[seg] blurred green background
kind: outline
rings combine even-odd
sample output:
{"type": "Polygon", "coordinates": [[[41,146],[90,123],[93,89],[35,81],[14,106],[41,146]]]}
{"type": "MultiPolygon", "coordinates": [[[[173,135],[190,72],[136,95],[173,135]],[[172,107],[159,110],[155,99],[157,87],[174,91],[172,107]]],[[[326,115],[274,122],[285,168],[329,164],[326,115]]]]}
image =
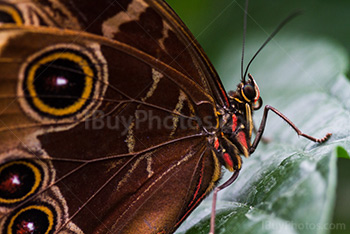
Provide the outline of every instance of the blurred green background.
{"type": "MultiPolygon", "coordinates": [[[[249,6],[248,28],[247,37],[250,41],[256,38],[262,43],[261,38],[268,36],[283,19],[295,10],[304,10],[303,14],[292,21],[283,29],[281,34],[288,33],[291,35],[306,35],[311,38],[325,38],[343,47],[347,54],[350,55],[350,0],[271,0],[257,1],[251,0],[249,6]]],[[[226,74],[223,70],[223,66],[219,64],[220,58],[228,51],[225,51],[227,45],[231,43],[241,43],[243,28],[243,16],[244,0],[220,0],[216,1],[212,0],[189,0],[185,1],[173,0],[166,0],[173,8],[186,24],[202,46],[216,68],[219,74],[226,74]]],[[[345,223],[347,230],[332,230],[331,233],[350,233],[350,182],[347,181],[350,177],[350,160],[342,158],[338,158],[338,177],[337,194],[333,222],[336,223],[345,223]]],[[[232,74],[231,77],[220,75],[227,90],[233,89],[239,81],[239,74],[232,74]]],[[[226,61],[235,67],[234,71],[239,71],[239,63],[240,53],[234,61],[226,61]]],[[[246,58],[245,62],[247,63],[249,59],[258,48],[247,48],[246,58]]],[[[259,63],[259,55],[252,65],[259,63]]],[[[278,34],[272,43],[278,42],[278,34]]]]}

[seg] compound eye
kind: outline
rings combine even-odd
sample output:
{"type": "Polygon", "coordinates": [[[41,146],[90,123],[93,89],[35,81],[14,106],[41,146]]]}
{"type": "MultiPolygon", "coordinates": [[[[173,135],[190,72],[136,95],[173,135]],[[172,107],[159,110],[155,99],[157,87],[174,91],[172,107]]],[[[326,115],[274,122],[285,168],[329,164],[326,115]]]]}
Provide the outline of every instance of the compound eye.
{"type": "Polygon", "coordinates": [[[247,102],[250,102],[255,99],[256,95],[255,89],[253,85],[251,84],[247,84],[243,87],[242,91],[242,95],[247,102]]]}
{"type": "Polygon", "coordinates": [[[262,107],[263,103],[263,101],[261,97],[259,97],[259,99],[254,102],[253,105],[253,109],[256,110],[260,109],[262,107]]]}

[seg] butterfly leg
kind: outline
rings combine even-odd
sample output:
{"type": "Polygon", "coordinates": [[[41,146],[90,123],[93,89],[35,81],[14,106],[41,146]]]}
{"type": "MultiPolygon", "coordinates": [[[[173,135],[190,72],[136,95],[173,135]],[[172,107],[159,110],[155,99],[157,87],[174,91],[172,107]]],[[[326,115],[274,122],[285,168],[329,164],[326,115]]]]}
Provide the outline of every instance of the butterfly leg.
{"type": "Polygon", "coordinates": [[[231,177],[223,184],[219,186],[214,189],[212,205],[211,219],[210,222],[210,230],[209,234],[215,234],[215,225],[216,207],[217,195],[219,191],[227,187],[233,183],[237,178],[240,170],[235,170],[231,177]]]}
{"type": "Polygon", "coordinates": [[[264,109],[264,113],[260,125],[253,143],[249,150],[250,154],[254,152],[262,137],[265,128],[268,112],[270,110],[272,111],[280,117],[286,122],[295,130],[298,135],[306,138],[310,140],[315,142],[322,143],[329,139],[329,137],[333,134],[329,133],[328,133],[322,138],[321,139],[312,137],[312,136],[305,134],[290,120],[284,115],[272,106],[266,105],[264,109]]]}
{"type": "MultiPolygon", "coordinates": [[[[273,140],[270,138],[268,138],[264,136],[262,136],[261,141],[265,144],[267,144],[271,142],[273,140]]],[[[254,123],[253,127],[253,131],[256,136],[257,134],[257,129],[255,123],[254,123]]]]}

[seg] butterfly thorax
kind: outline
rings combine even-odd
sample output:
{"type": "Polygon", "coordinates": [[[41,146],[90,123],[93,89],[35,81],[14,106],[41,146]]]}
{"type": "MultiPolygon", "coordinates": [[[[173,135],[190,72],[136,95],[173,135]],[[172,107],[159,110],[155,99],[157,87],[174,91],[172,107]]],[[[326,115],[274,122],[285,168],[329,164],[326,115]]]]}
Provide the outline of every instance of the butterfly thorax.
{"type": "Polygon", "coordinates": [[[248,157],[249,155],[249,149],[251,145],[251,138],[254,127],[252,119],[252,111],[258,109],[262,106],[259,89],[252,76],[250,74],[247,82],[243,81],[238,85],[236,91],[229,91],[229,98],[231,106],[227,109],[223,108],[219,109],[220,130],[214,140],[213,147],[214,145],[214,151],[220,161],[228,170],[232,171],[239,170],[242,162],[241,155],[248,157]]]}

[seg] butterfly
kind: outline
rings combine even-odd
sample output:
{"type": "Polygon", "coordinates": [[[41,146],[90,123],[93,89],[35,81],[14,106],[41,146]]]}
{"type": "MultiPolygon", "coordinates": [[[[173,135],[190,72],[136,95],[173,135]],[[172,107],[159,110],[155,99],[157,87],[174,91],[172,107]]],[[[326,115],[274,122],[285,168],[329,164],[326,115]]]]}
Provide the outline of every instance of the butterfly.
{"type": "Polygon", "coordinates": [[[320,140],[303,134],[282,114],[272,107],[266,105],[264,117],[253,142],[251,140],[254,129],[251,113],[263,105],[259,89],[252,75],[246,73],[235,91],[226,92],[215,70],[197,41],[174,11],[163,0],[84,0],[24,0],[1,0],[0,5],[0,91],[1,95],[0,114],[1,130],[0,169],[0,230],[4,233],[172,233],[194,209],[216,186],[221,176],[221,166],[234,173],[230,180],[215,189],[215,197],[219,190],[231,184],[237,177],[242,164],[241,154],[248,157],[256,148],[262,136],[268,111],[273,111],[285,120],[301,135],[317,142],[324,142],[330,134],[320,140]]]}

